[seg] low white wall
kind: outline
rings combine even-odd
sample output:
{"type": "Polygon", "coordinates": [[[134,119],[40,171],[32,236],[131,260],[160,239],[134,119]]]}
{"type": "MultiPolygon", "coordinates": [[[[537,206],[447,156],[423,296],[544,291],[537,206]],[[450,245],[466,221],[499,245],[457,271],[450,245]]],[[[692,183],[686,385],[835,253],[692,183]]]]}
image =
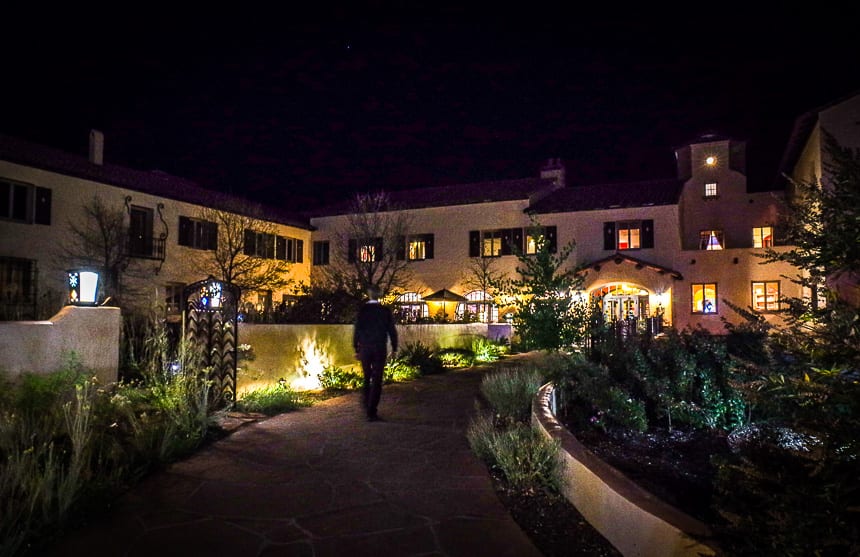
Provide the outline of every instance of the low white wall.
{"type": "MultiPolygon", "coordinates": [[[[338,325],[283,324],[256,324],[240,323],[238,330],[238,343],[250,345],[255,359],[248,361],[240,360],[237,375],[237,389],[241,391],[276,382],[282,378],[291,384],[300,374],[300,369],[308,365],[301,360],[311,358],[324,359],[326,364],[347,368],[358,364],[354,357],[352,345],[353,326],[348,324],[338,325]]],[[[417,342],[433,348],[469,347],[474,338],[480,337],[497,339],[502,337],[509,338],[510,326],[498,324],[471,323],[467,324],[423,324],[397,325],[400,349],[417,342]]]]}
{"type": "Polygon", "coordinates": [[[117,382],[120,349],[121,313],[119,308],[109,307],[87,307],[65,306],[48,321],[30,321],[0,322],[0,368],[15,377],[23,373],[50,373],[60,370],[66,362],[70,352],[76,353],[85,368],[93,371],[102,384],[117,382]]]}
{"type": "Polygon", "coordinates": [[[714,550],[693,538],[709,538],[710,532],[706,525],[653,496],[615,469],[599,459],[579,442],[555,417],[552,410],[553,385],[549,383],[541,388],[534,399],[532,407],[532,423],[546,436],[560,441],[564,469],[563,494],[599,532],[626,557],[695,557],[716,555],[714,550]]]}

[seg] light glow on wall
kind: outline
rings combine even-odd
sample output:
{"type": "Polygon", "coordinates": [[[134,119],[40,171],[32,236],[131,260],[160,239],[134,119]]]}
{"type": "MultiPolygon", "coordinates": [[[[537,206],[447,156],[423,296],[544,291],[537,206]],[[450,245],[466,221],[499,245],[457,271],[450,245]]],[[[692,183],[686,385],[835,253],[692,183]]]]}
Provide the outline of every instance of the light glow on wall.
{"type": "Polygon", "coordinates": [[[294,390],[316,390],[321,388],[320,376],[324,370],[332,365],[332,363],[327,345],[318,342],[315,336],[306,336],[299,342],[298,353],[298,360],[297,377],[293,380],[291,385],[294,390]]]}

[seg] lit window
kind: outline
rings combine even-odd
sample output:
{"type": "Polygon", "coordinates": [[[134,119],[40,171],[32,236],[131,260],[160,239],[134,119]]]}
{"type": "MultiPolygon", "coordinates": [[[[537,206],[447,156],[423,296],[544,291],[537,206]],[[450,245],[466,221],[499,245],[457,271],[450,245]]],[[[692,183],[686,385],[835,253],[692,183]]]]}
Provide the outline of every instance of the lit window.
{"type": "Polygon", "coordinates": [[[604,222],[604,250],[619,250],[642,249],[649,249],[654,247],[654,221],[650,219],[636,221],[604,222]]]}
{"type": "Polygon", "coordinates": [[[422,240],[417,240],[415,241],[410,241],[409,246],[409,260],[422,260],[426,258],[425,242],[422,240]]]}
{"type": "Polygon", "coordinates": [[[356,239],[350,239],[348,243],[348,263],[354,263],[358,262],[365,263],[369,263],[382,260],[385,256],[385,252],[383,252],[383,247],[382,238],[369,238],[360,240],[356,239]]]}
{"type": "Polygon", "coordinates": [[[704,188],[704,197],[717,197],[718,193],[718,188],[716,182],[711,182],[709,183],[705,183],[704,188]]]}
{"type": "Polygon", "coordinates": [[[779,281],[762,281],[760,282],[752,282],[752,306],[755,311],[775,311],[779,309],[780,287],[779,281]]]}
{"type": "Polygon", "coordinates": [[[695,283],[691,285],[692,291],[692,305],[691,309],[692,313],[710,314],[717,313],[717,288],[716,283],[695,283]]]}
{"type": "Polygon", "coordinates": [[[618,224],[618,239],[617,250],[640,249],[640,222],[623,222],[618,224]]]}
{"type": "Polygon", "coordinates": [[[376,260],[376,250],[374,245],[362,245],[359,249],[359,260],[362,262],[372,262],[376,260]]]}
{"type": "Polygon", "coordinates": [[[723,232],[720,230],[702,230],[700,233],[700,242],[699,249],[704,250],[720,250],[724,249],[724,243],[723,232]]]}
{"type": "Polygon", "coordinates": [[[394,302],[395,306],[395,316],[398,321],[404,323],[417,322],[422,319],[428,317],[429,313],[428,307],[419,294],[415,292],[407,292],[397,297],[394,302]]]}
{"type": "Polygon", "coordinates": [[[502,241],[501,237],[489,232],[485,232],[482,239],[482,257],[497,257],[501,255],[502,245],[502,241]]]}
{"type": "Polygon", "coordinates": [[[533,254],[537,253],[537,247],[542,236],[538,236],[528,235],[526,238],[526,254],[533,254]]]}
{"type": "Polygon", "coordinates": [[[757,227],[753,228],[753,248],[767,248],[773,246],[773,228],[768,226],[769,227],[757,227]]]}

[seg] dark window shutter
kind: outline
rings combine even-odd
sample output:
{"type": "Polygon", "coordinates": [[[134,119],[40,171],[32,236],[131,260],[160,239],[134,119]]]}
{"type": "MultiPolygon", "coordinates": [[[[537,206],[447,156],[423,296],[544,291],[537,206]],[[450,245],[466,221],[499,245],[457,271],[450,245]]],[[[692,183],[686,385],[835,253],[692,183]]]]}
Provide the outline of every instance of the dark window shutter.
{"type": "Polygon", "coordinates": [[[193,221],[186,217],[180,216],[179,219],[178,244],[184,246],[193,246],[193,234],[194,230],[193,221]]]}
{"type": "Polygon", "coordinates": [[[290,260],[292,254],[290,252],[291,243],[287,239],[283,237],[277,236],[275,240],[275,259],[282,260],[290,260]]]}
{"type": "Polygon", "coordinates": [[[218,244],[218,227],[217,223],[211,222],[206,222],[206,238],[205,249],[212,250],[217,250],[218,244]]]}
{"type": "Polygon", "coordinates": [[[303,262],[303,240],[297,239],[296,242],[296,262],[301,263],[303,262]]]}
{"type": "Polygon", "coordinates": [[[512,253],[522,253],[524,250],[524,237],[522,228],[515,228],[510,230],[512,253]]]}
{"type": "Polygon", "coordinates": [[[50,188],[36,187],[35,190],[35,223],[38,224],[51,225],[51,210],[52,192],[50,188]]]}
{"type": "Polygon", "coordinates": [[[787,245],[789,241],[786,234],[786,230],[784,227],[773,225],[772,230],[772,237],[774,246],[780,246],[787,245]]]}
{"type": "Polygon", "coordinates": [[[373,244],[375,250],[374,257],[374,261],[383,261],[383,238],[374,238],[373,244]]]}
{"type": "Polygon", "coordinates": [[[262,234],[263,239],[263,243],[265,247],[264,256],[270,259],[275,259],[276,236],[269,234],[262,234]]]}
{"type": "Polygon", "coordinates": [[[425,259],[434,259],[434,234],[427,234],[424,239],[425,243],[425,259]]]}
{"type": "Polygon", "coordinates": [[[351,238],[348,242],[348,263],[354,263],[357,258],[357,251],[358,247],[357,244],[357,240],[351,238]]]}
{"type": "Polygon", "coordinates": [[[501,236],[501,255],[509,255],[513,254],[513,229],[504,229],[499,232],[501,236]]]}
{"type": "Polygon", "coordinates": [[[29,216],[27,213],[28,201],[27,197],[28,191],[27,186],[26,185],[13,185],[12,214],[12,219],[29,222],[29,216]]]}
{"type": "Polygon", "coordinates": [[[604,222],[604,250],[614,250],[616,247],[616,230],[614,222],[604,222]]]}
{"type": "Polygon", "coordinates": [[[480,231],[469,231],[469,257],[478,257],[481,255],[480,246],[481,248],[480,239],[480,231]]]}
{"type": "Polygon", "coordinates": [[[654,221],[650,219],[648,220],[643,220],[641,223],[641,248],[654,248],[654,221]]]}
{"type": "Polygon", "coordinates": [[[406,260],[406,246],[407,238],[404,236],[397,236],[397,241],[396,260],[406,260]]]}
{"type": "Polygon", "coordinates": [[[244,248],[243,253],[248,256],[252,256],[256,255],[256,235],[253,230],[246,229],[244,233],[244,248]]]}
{"type": "Polygon", "coordinates": [[[550,226],[545,228],[545,236],[548,247],[550,253],[557,253],[557,226],[550,226]]]}

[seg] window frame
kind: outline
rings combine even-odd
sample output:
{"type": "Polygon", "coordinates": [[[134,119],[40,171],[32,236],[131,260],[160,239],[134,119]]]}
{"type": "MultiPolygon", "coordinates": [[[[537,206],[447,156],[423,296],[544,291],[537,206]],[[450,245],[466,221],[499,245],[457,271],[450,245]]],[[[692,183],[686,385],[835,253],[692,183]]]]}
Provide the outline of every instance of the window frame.
{"type": "Polygon", "coordinates": [[[719,229],[700,229],[699,246],[699,251],[719,251],[727,249],[725,243],[725,235],[723,230],[719,229]],[[713,236],[717,241],[718,248],[711,247],[710,239],[713,236]]]}
{"type": "Polygon", "coordinates": [[[218,225],[214,222],[203,219],[179,215],[179,232],[177,238],[178,245],[194,249],[212,251],[217,250],[218,242],[218,225]]]}
{"type": "Polygon", "coordinates": [[[312,265],[317,266],[330,265],[330,241],[328,240],[313,241],[312,265]]]}
{"type": "Polygon", "coordinates": [[[714,282],[701,282],[699,283],[691,283],[691,304],[690,308],[692,314],[701,315],[718,315],[719,311],[718,290],[718,283],[714,282]],[[696,293],[697,287],[701,289],[702,293],[702,309],[698,311],[695,307],[696,301],[696,293]],[[706,311],[705,307],[706,302],[712,302],[713,307],[712,311],[706,311]],[[706,293],[710,288],[713,292],[713,299],[708,298],[706,293]]]}
{"type": "Polygon", "coordinates": [[[719,197],[719,191],[718,182],[714,181],[712,182],[705,182],[703,188],[703,198],[708,199],[713,199],[719,197]]]}
{"type": "Polygon", "coordinates": [[[623,251],[634,251],[644,249],[653,249],[655,245],[654,230],[654,219],[626,219],[617,221],[607,221],[603,223],[604,233],[604,250],[623,251]],[[630,245],[631,230],[638,230],[638,247],[625,247],[620,247],[619,236],[622,229],[628,230],[628,246],[630,245]]]}
{"type": "Polygon", "coordinates": [[[781,289],[781,281],[777,280],[758,280],[756,281],[751,281],[751,306],[753,310],[759,313],[770,313],[780,311],[781,289]],[[757,301],[756,286],[759,285],[763,288],[764,304],[764,308],[757,307],[757,301]],[[769,302],[768,285],[776,284],[776,294],[774,302],[769,302]],[[775,307],[771,307],[772,303],[775,307]]]}
{"type": "Polygon", "coordinates": [[[774,226],[760,226],[758,227],[753,227],[752,229],[753,249],[764,249],[774,247],[774,226]],[[765,230],[769,230],[769,235],[770,236],[765,236],[765,230]],[[764,241],[766,237],[770,238],[769,242],[764,241]]]}
{"type": "Polygon", "coordinates": [[[33,184],[0,177],[0,216],[0,220],[17,223],[51,225],[51,216],[52,189],[40,187],[33,184]],[[5,192],[1,190],[8,188],[5,192]]]}

